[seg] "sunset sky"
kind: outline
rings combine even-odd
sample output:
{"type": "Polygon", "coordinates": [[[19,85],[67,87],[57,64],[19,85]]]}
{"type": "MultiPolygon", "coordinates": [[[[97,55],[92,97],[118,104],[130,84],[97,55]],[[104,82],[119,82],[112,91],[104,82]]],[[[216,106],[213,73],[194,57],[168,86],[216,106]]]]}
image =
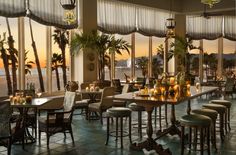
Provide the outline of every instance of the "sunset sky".
{"type": "MultiPolygon", "coordinates": [[[[46,27],[43,25],[39,24],[36,22],[32,21],[32,22],[34,37],[38,51],[40,59],[41,66],[45,68],[46,58],[46,27]]],[[[148,56],[148,37],[144,36],[140,34],[136,33],[136,38],[135,42],[136,46],[135,48],[136,52],[136,57],[144,56],[148,56]]],[[[25,18],[25,47],[26,51],[29,51],[28,56],[27,54],[28,60],[34,61],[34,57],[32,48],[31,43],[30,28],[29,30],[28,18],[25,18]]],[[[14,38],[15,42],[15,47],[17,50],[18,46],[18,36],[17,23],[17,19],[15,18],[9,18],[12,34],[14,38]]],[[[216,40],[211,41],[205,40],[204,41],[204,51],[208,53],[215,52],[213,53],[217,52],[217,45],[218,41],[216,40]]],[[[224,39],[224,53],[230,53],[234,52],[236,48],[236,44],[235,42],[224,39]]],[[[156,49],[159,45],[164,43],[164,38],[159,38],[153,37],[153,54],[155,54],[156,49]]],[[[0,18],[0,30],[1,40],[3,32],[7,32],[7,30],[5,18],[1,17],[0,18]]],[[[131,35],[126,35],[122,36],[120,35],[116,35],[117,38],[122,38],[126,40],[130,43],[131,41],[131,35]]],[[[125,51],[122,56],[118,55],[116,57],[117,60],[130,58],[129,57],[129,56],[125,51]]],[[[54,40],[52,46],[53,52],[60,52],[60,51],[57,44],[54,44],[54,40]]],[[[69,57],[69,53],[67,49],[67,58],[69,57]]],[[[0,61],[0,67],[2,67],[2,61],[0,61]]],[[[194,44],[197,45],[198,41],[195,41],[194,44]]]]}

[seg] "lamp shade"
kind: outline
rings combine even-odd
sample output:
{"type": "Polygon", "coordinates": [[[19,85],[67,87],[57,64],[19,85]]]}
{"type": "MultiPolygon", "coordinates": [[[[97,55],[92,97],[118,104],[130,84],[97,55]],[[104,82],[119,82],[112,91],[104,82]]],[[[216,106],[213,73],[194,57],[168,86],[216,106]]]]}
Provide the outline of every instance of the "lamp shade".
{"type": "Polygon", "coordinates": [[[175,18],[168,18],[167,20],[166,18],[166,23],[165,24],[167,29],[174,29],[176,25],[176,23],[174,19],[175,18]]]}

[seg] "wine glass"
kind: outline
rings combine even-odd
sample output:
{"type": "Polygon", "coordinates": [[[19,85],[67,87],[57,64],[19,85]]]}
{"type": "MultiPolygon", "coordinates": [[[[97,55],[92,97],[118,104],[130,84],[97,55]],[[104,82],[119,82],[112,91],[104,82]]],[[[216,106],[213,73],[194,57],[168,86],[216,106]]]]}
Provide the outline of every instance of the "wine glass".
{"type": "Polygon", "coordinates": [[[41,89],[37,89],[36,92],[37,97],[40,98],[42,94],[42,93],[41,89]]]}

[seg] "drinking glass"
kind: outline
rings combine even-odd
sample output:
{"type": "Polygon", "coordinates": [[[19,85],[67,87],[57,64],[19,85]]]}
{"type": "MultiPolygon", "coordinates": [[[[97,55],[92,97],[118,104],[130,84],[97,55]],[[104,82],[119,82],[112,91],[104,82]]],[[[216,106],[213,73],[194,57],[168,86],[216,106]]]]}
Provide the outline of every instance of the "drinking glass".
{"type": "Polygon", "coordinates": [[[37,89],[36,92],[37,97],[40,98],[42,94],[42,93],[41,89],[37,89]]]}

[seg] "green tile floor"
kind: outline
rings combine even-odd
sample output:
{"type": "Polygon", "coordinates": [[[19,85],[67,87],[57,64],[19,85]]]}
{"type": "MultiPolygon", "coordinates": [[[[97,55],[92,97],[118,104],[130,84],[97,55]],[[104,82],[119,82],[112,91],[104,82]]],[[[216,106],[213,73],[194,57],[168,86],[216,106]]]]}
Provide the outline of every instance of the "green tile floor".
{"type": "MultiPolygon", "coordinates": [[[[41,145],[37,142],[33,144],[27,144],[24,151],[20,145],[13,145],[11,154],[16,155],[25,155],[40,154],[44,155],[48,154],[55,155],[53,154],[82,155],[141,155],[144,153],[140,151],[134,151],[129,149],[129,142],[128,137],[124,137],[124,149],[120,149],[119,140],[117,144],[114,138],[110,138],[109,144],[107,146],[105,145],[106,133],[106,121],[104,118],[104,125],[101,125],[99,120],[94,120],[89,122],[85,120],[83,116],[79,115],[74,115],[73,122],[73,130],[75,141],[75,145],[72,145],[70,135],[68,134],[66,139],[64,139],[64,135],[60,133],[55,135],[50,138],[50,149],[47,149],[46,145],[46,141],[45,134],[42,134],[42,138],[41,145]]],[[[232,99],[228,99],[234,103],[231,109],[231,131],[227,134],[224,142],[222,143],[219,138],[219,133],[217,133],[217,146],[218,150],[216,153],[213,148],[211,154],[214,155],[236,155],[236,100],[232,99]]],[[[180,155],[180,140],[178,136],[171,136],[167,135],[156,142],[162,144],[164,148],[169,148],[173,155],[180,155]]],[[[207,103],[211,98],[207,99],[204,95],[203,97],[192,100],[191,109],[200,108],[202,103],[207,103]]],[[[176,112],[177,120],[181,115],[185,114],[186,104],[187,103],[183,103],[176,106],[176,112]]],[[[132,137],[133,141],[138,141],[139,139],[137,135],[137,129],[133,127],[132,132],[132,137]]],[[[7,154],[6,148],[0,146],[0,155],[7,154]]],[[[199,154],[199,152],[191,152],[191,154],[195,155],[199,154]]],[[[133,113],[133,120],[137,117],[135,113],[133,113]]],[[[145,129],[143,129],[143,134],[145,139],[145,129]]],[[[158,130],[158,127],[153,129],[158,130]]],[[[144,121],[146,116],[144,114],[144,121]]],[[[187,151],[184,152],[187,154],[187,151]]]]}

